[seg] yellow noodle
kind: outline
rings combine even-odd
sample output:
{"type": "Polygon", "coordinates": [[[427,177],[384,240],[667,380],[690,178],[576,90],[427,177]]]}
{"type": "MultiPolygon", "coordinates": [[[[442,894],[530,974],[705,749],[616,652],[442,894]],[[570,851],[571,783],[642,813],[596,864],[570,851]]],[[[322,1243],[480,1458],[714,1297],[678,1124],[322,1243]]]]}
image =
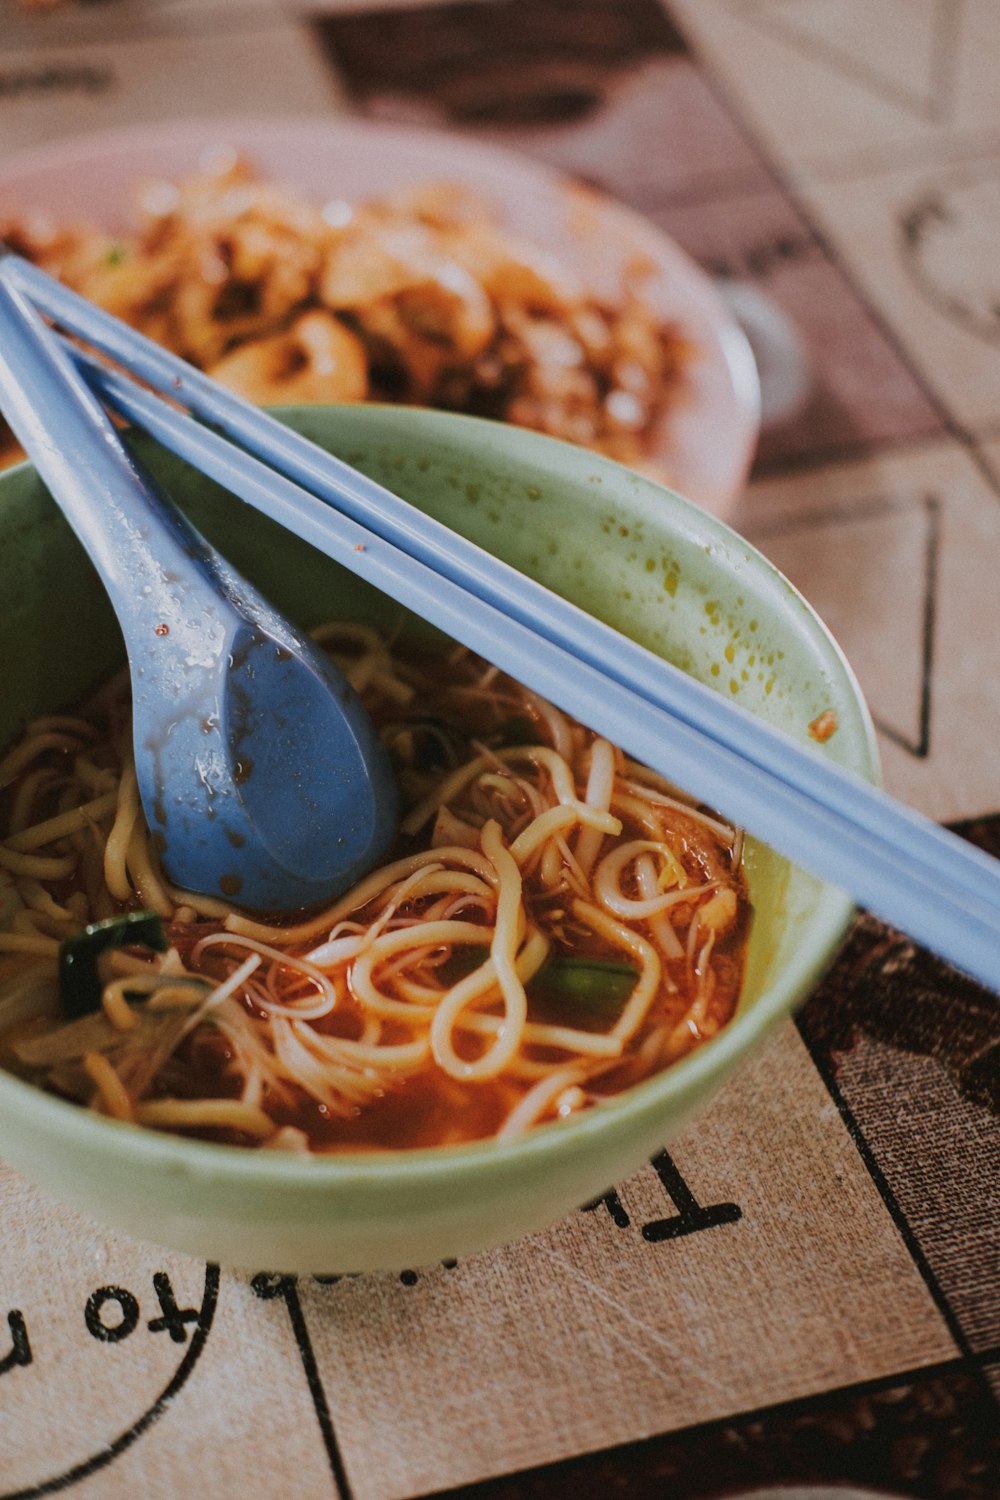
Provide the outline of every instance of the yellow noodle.
{"type": "Polygon", "coordinates": [[[557,708],[539,695],[525,689],[524,696],[549,731],[555,752],[568,762],[573,752],[572,730],[568,720],[557,708]]]}
{"type": "MultiPolygon", "coordinates": [[[[615,763],[614,750],[607,740],[598,737],[592,744],[589,774],[584,800],[594,811],[609,812],[615,777],[615,763]]],[[[583,828],[575,843],[574,852],[579,869],[585,877],[589,875],[602,843],[602,838],[596,824],[583,828]]],[[[620,821],[615,833],[621,833],[620,821]]]]}
{"type": "Polygon", "coordinates": [[[413,699],[414,691],[412,686],[402,681],[393,673],[383,667],[377,667],[372,676],[372,684],[396,702],[406,707],[413,699]]]}
{"type": "MultiPolygon", "coordinates": [[[[622,1052],[622,1041],[616,1035],[582,1031],[574,1028],[528,1021],[524,1029],[524,1041],[536,1047],[551,1048],[576,1052],[586,1056],[608,1058],[619,1057],[622,1052]]],[[[492,1022],[500,1018],[481,1017],[476,1019],[492,1022]]]]}
{"type": "Polygon", "coordinates": [[[499,827],[493,820],[484,826],[481,837],[482,848],[496,870],[499,884],[496,923],[490,950],[490,957],[504,1004],[504,1017],[494,1045],[474,1061],[464,1061],[455,1050],[452,1037],[456,1017],[476,995],[473,986],[459,984],[452,988],[437,1008],[431,1028],[431,1047],[438,1066],[451,1076],[465,1080],[496,1077],[519,1049],[527,1016],[527,1000],[525,990],[516,968],[517,951],[523,921],[520,871],[509,850],[504,847],[499,827]]]}
{"type": "Polygon", "coordinates": [[[293,1014],[298,1019],[318,1019],[332,1010],[336,1003],[336,992],[325,973],[306,959],[251,939],[225,933],[207,935],[196,944],[192,956],[196,963],[207,948],[223,946],[229,949],[247,950],[306,976],[320,993],[322,999],[312,1007],[293,1008],[262,999],[259,1003],[274,1014],[293,1014]]]}
{"type": "Polygon", "coordinates": [[[541,1079],[526,1093],[512,1110],[497,1133],[497,1138],[503,1140],[522,1134],[542,1116],[551,1102],[567,1088],[579,1083],[586,1073],[578,1063],[558,1070],[541,1079]]]}
{"type": "Polygon", "coordinates": [[[139,1018],[129,1005],[125,997],[125,986],[129,981],[120,980],[104,986],[102,994],[102,1008],[110,1023],[119,1031],[127,1031],[135,1029],[139,1024],[139,1018]]]}
{"type": "Polygon", "coordinates": [[[413,884],[407,894],[407,901],[416,900],[428,895],[444,893],[471,895],[486,901],[493,901],[495,894],[493,888],[487,881],[474,874],[455,870],[444,870],[426,874],[413,884]]]}
{"type": "Polygon", "coordinates": [[[0,932],[0,952],[34,954],[55,959],[58,955],[59,943],[54,939],[40,934],[34,935],[7,931],[9,932],[0,932]]]}
{"type": "Polygon", "coordinates": [[[35,804],[43,792],[51,788],[58,779],[55,771],[43,767],[28,773],[19,781],[12,803],[8,821],[9,830],[12,835],[19,833],[35,820],[35,804]]]}
{"type": "Polygon", "coordinates": [[[154,866],[149,847],[149,837],[144,822],[140,819],[135,823],[126,851],[126,866],[141,903],[163,917],[172,917],[175,904],[154,866]]]}
{"type": "Polygon", "coordinates": [[[684,885],[677,889],[669,890],[649,899],[635,900],[624,896],[616,880],[623,867],[647,851],[662,852],[657,844],[650,841],[634,841],[606,855],[597,867],[594,878],[594,891],[602,905],[609,911],[620,917],[633,920],[651,917],[672,907],[691,903],[696,904],[700,897],[718,889],[718,883],[714,881],[698,885],[684,885]]]}
{"type": "Polygon", "coordinates": [[[0,844],[0,867],[15,875],[33,877],[39,880],[52,880],[57,881],[65,879],[72,873],[78,861],[74,852],[58,856],[47,856],[20,853],[0,844]]]}
{"type": "Polygon", "coordinates": [[[5,847],[20,852],[29,852],[62,838],[93,822],[98,822],[109,814],[115,806],[117,799],[116,792],[109,792],[91,801],[43,822],[32,826],[14,835],[6,841],[5,847]]]}
{"type": "Polygon", "coordinates": [[[136,1107],[135,1118],[141,1125],[168,1130],[203,1129],[225,1129],[239,1132],[264,1141],[273,1134],[275,1127],[268,1115],[259,1108],[234,1100],[212,1098],[200,1099],[183,1099],[166,1098],[146,1101],[136,1107]]]}
{"type": "Polygon", "coordinates": [[[62,732],[87,741],[93,741],[98,737],[95,728],[84,718],[74,715],[53,714],[38,717],[31,722],[27,732],[31,735],[53,732],[62,732]]]}
{"type": "Polygon", "coordinates": [[[76,914],[67,907],[59,905],[41,883],[31,877],[22,877],[17,880],[17,888],[23,902],[42,914],[57,922],[75,924],[77,919],[76,914]]]}
{"type": "Polygon", "coordinates": [[[85,789],[97,794],[102,794],[116,790],[119,778],[113,770],[97,766],[86,754],[79,754],[74,759],[73,768],[76,779],[85,789]]]}
{"type": "Polygon", "coordinates": [[[626,788],[631,790],[635,784],[643,797],[647,797],[655,803],[675,811],[703,825],[726,842],[734,840],[737,830],[696,807],[665,779],[653,772],[632,762],[627,762],[628,769],[632,774],[632,780],[623,782],[626,788]]]}
{"type": "MultiPolygon", "coordinates": [[[[379,991],[372,980],[373,971],[382,960],[406,949],[456,945],[490,945],[494,929],[457,921],[423,924],[419,927],[402,929],[382,935],[355,961],[350,974],[351,988],[358,999],[372,1014],[400,1019],[415,1019],[421,1013],[421,1008],[393,1000],[379,991]]],[[[433,1007],[425,1007],[428,1013],[433,1014],[433,1007]]],[[[481,968],[475,974],[483,973],[481,968]]]]}
{"type": "Polygon", "coordinates": [[[357,1095],[357,1078],[351,1076],[347,1070],[336,1070],[328,1060],[320,1060],[306,1044],[291,1022],[281,1016],[272,1019],[271,1032],[275,1056],[291,1079],[334,1114],[348,1118],[359,1101],[357,1095]]]}
{"type": "Polygon", "coordinates": [[[439,806],[450,801],[482,772],[497,762],[510,763],[526,760],[541,766],[548,772],[558,802],[573,804],[577,802],[571,769],[565,760],[548,747],[532,745],[505,747],[476,757],[449,775],[403,819],[401,826],[403,833],[414,834],[425,824],[439,806]]]}
{"type": "Polygon", "coordinates": [[[135,1118],[130,1098],[119,1076],[107,1058],[96,1052],[86,1052],[83,1057],[83,1068],[97,1088],[98,1100],[105,1113],[124,1122],[135,1118]]]}
{"type": "MultiPolygon", "coordinates": [[[[174,921],[182,921],[181,910],[185,908],[199,916],[215,919],[224,920],[233,914],[232,905],[227,901],[197,893],[182,891],[167,881],[160,869],[159,874],[166,894],[174,904],[174,921]]],[[[274,929],[265,929],[272,933],[274,929]]]]}
{"type": "Polygon", "coordinates": [[[622,791],[616,786],[612,796],[612,807],[618,812],[634,821],[654,840],[663,840],[664,836],[663,820],[657,809],[637,795],[633,795],[622,791]]]}
{"type": "Polygon", "coordinates": [[[14,933],[26,933],[30,935],[40,932],[53,936],[59,935],[52,931],[51,924],[45,923],[39,912],[21,906],[10,918],[10,931],[14,933]]]}
{"type": "Polygon", "coordinates": [[[132,896],[132,890],[126,866],[126,858],[139,814],[139,801],[137,779],[134,765],[130,760],[123,770],[117,793],[117,812],[104,848],[104,878],[109,890],[116,900],[125,902],[132,896]]]}
{"type": "Polygon", "coordinates": [[[307,1155],[311,1154],[311,1148],[308,1137],[301,1129],[291,1126],[283,1126],[268,1140],[263,1143],[264,1149],[272,1150],[285,1151],[290,1153],[307,1155]]]}
{"type": "Polygon", "coordinates": [[[578,824],[595,831],[599,840],[606,835],[616,836],[621,833],[622,826],[620,820],[605,812],[589,808],[586,804],[574,800],[551,808],[539,815],[511,844],[511,853],[519,865],[523,866],[539,846],[557,832],[578,824]]]}
{"type": "Polygon", "coordinates": [[[167,984],[156,989],[145,1003],[151,1011],[182,1010],[191,1010],[205,999],[204,981],[200,981],[196,984],[179,982],[173,985],[167,984]]]}
{"type": "Polygon", "coordinates": [[[30,735],[0,760],[0,788],[4,787],[14,780],[26,766],[43,754],[53,750],[74,751],[79,748],[78,739],[65,733],[55,733],[49,732],[30,735]]]}
{"type": "MultiPolygon", "coordinates": [[[[681,959],[684,955],[684,949],[671,924],[667,911],[661,910],[652,913],[648,919],[650,930],[667,959],[681,959]]],[[[648,853],[640,855],[636,862],[636,877],[643,898],[650,899],[659,893],[659,884],[653,858],[648,853]]],[[[664,976],[664,982],[674,989],[674,983],[668,976],[664,976]]]]}
{"type": "Polygon", "coordinates": [[[492,872],[488,862],[480,853],[458,846],[427,850],[397,861],[374,872],[322,913],[294,926],[277,927],[255,921],[238,913],[231,913],[226,920],[227,930],[266,941],[293,944],[310,941],[352,912],[362,908],[392,885],[425,865],[447,863],[473,870],[488,882],[492,872]]]}
{"type": "Polygon", "coordinates": [[[318,1051],[322,1051],[348,1065],[359,1068],[368,1067],[376,1069],[383,1066],[395,1071],[413,1068],[427,1059],[430,1051],[428,1038],[421,1038],[409,1043],[366,1045],[355,1041],[313,1032],[311,1036],[311,1045],[318,1051]]]}
{"type": "Polygon", "coordinates": [[[618,1020],[612,1029],[611,1035],[624,1042],[630,1039],[642,1023],[656,994],[661,974],[661,965],[659,957],[652,945],[639,934],[623,924],[613,920],[604,912],[588,903],[578,900],[573,903],[573,911],[595,931],[632,954],[640,963],[640,976],[618,1020]]]}

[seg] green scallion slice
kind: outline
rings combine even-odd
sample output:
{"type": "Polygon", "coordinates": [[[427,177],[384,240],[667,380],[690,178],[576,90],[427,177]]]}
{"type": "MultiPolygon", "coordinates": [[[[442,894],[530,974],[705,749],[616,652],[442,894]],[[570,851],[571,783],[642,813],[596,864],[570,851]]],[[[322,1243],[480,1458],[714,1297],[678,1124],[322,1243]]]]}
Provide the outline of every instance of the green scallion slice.
{"type": "Polygon", "coordinates": [[[157,952],[165,952],[168,946],[161,917],[154,912],[145,911],[113,917],[90,925],[61,943],[59,955],[59,981],[62,1010],[67,1017],[74,1019],[96,1011],[100,1006],[103,986],[98,973],[98,959],[105,951],[143,945],[157,952]]]}
{"type": "Polygon", "coordinates": [[[639,978],[639,970],[634,966],[617,962],[583,958],[579,959],[562,957],[551,960],[534,976],[528,987],[529,998],[565,1002],[575,1011],[597,1019],[616,1020],[639,978]]]}
{"type": "MultiPolygon", "coordinates": [[[[639,979],[639,969],[630,964],[587,958],[557,957],[544,964],[527,985],[528,1002],[535,1000],[553,1011],[559,1005],[588,1018],[614,1022],[639,979]]],[[[489,950],[480,945],[470,945],[456,950],[449,962],[448,974],[453,984],[482,965],[489,956],[489,950]]]]}

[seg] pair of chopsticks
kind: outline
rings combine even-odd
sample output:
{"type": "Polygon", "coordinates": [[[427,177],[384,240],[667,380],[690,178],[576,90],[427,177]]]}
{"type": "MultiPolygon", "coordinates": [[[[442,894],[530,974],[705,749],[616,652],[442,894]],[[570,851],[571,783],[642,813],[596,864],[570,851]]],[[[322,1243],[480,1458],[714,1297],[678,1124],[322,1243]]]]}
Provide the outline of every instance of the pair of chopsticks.
{"type": "Polygon", "coordinates": [[[851,893],[862,904],[992,988],[1000,987],[1000,863],[693,680],[652,653],[458,535],[25,262],[5,256],[5,272],[59,328],[107,356],[144,385],[102,365],[69,341],[65,346],[107,406],[212,479],[544,696],[790,858],[851,893]]]}

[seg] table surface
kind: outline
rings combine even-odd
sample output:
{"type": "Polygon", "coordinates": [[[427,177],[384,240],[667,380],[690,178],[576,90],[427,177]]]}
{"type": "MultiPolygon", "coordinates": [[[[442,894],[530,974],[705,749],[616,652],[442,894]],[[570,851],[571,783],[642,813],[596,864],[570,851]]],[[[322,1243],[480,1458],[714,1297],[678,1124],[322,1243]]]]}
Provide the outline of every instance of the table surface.
{"type": "MultiPolygon", "coordinates": [[[[66,1491],[80,1500],[264,1497],[400,1500],[447,1490],[481,1500],[589,1495],[715,1497],[785,1486],[783,1495],[882,1493],[939,1500],[994,1500],[1000,1491],[1000,1023],[995,998],[864,914],[825,982],[697,1124],[632,1179],[551,1230],[492,1254],[391,1275],[330,1279],[233,1273],[101,1231],[0,1168],[0,1500],[66,1491]]],[[[737,293],[762,357],[767,419],[753,478],[732,520],[800,586],[841,640],[873,708],[888,789],[1000,854],[1000,696],[993,691],[1000,547],[1000,95],[996,84],[1000,13],[993,0],[643,0],[470,0],[456,4],[340,7],[280,0],[106,0],[41,11],[0,0],[0,150],[8,152],[78,131],[188,114],[223,116],[252,108],[415,121],[523,150],[607,189],[653,219],[737,293]]]]}

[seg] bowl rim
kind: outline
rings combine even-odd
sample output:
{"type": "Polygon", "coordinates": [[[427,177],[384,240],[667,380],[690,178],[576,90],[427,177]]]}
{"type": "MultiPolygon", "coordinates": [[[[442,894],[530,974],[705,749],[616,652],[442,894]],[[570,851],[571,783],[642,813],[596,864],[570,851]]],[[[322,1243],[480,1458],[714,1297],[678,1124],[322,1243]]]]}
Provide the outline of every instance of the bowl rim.
{"type": "MultiPolygon", "coordinates": [[[[855,901],[841,889],[821,880],[813,913],[792,958],[748,1011],[739,1011],[716,1036],[656,1075],[579,1114],[539,1125],[510,1140],[487,1139],[433,1147],[302,1154],[208,1142],[98,1115],[75,1103],[58,1098],[0,1067],[0,1122],[9,1105],[31,1115],[51,1134],[72,1133],[75,1148],[86,1146],[137,1169],[164,1170],[175,1178],[249,1181],[266,1190],[303,1186],[328,1188],[407,1186],[491,1167],[545,1161],[614,1128],[614,1124],[663,1110],[671,1096],[688,1097],[727,1073],[777,1021],[787,1016],[825,969],[856,912],[855,901]]],[[[670,506],[705,533],[697,542],[735,544],[750,566],[799,607],[797,620],[819,650],[832,675],[840,676],[860,734],[856,772],[878,784],[880,771],[876,731],[857,678],[840,645],[801,592],[763,554],[726,523],[656,481],[607,458],[546,435],[463,414],[366,402],[359,406],[291,406],[272,408],[276,415],[362,412],[381,416],[403,428],[415,418],[446,429],[478,428],[488,437],[517,432],[517,442],[542,454],[564,449],[564,455],[623,476],[633,485],[633,496],[668,497],[670,506]]],[[[0,472],[0,508],[7,480],[32,468],[27,460],[0,472]]]]}

